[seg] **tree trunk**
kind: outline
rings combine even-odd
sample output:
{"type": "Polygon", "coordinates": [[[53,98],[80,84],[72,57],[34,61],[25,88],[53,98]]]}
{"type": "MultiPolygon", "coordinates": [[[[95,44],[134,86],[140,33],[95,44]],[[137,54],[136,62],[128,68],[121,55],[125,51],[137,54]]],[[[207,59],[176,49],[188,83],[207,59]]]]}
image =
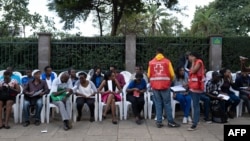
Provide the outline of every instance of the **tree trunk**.
{"type": "Polygon", "coordinates": [[[118,4],[118,0],[112,0],[113,4],[113,12],[112,25],[111,36],[116,36],[117,32],[117,29],[119,25],[119,23],[123,14],[124,8],[124,3],[122,3],[119,5],[118,4]],[[119,6],[119,12],[118,10],[118,6],[119,6]]]}
{"type": "Polygon", "coordinates": [[[101,19],[100,14],[98,6],[96,9],[97,12],[97,16],[99,24],[100,36],[103,36],[103,28],[101,19]]]}

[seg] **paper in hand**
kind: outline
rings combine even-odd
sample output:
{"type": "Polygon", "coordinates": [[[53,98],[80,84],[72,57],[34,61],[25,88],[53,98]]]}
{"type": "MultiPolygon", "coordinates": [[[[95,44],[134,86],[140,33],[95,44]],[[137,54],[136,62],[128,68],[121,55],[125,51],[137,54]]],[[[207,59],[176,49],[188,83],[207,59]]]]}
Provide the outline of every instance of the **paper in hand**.
{"type": "Polygon", "coordinates": [[[43,90],[44,89],[42,89],[37,91],[32,95],[30,96],[33,97],[34,97],[39,95],[43,90]]]}

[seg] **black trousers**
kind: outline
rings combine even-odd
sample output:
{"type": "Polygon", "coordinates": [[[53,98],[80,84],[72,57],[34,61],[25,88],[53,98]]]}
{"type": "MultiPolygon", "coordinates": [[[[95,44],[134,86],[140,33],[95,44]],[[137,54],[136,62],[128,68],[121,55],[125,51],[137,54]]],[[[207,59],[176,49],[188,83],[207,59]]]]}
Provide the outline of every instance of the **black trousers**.
{"type": "Polygon", "coordinates": [[[82,109],[85,103],[87,104],[90,110],[90,116],[93,117],[94,117],[94,110],[95,106],[94,105],[95,99],[93,98],[88,98],[78,97],[76,100],[78,115],[81,116],[82,116],[82,109]]]}
{"type": "Polygon", "coordinates": [[[132,106],[133,113],[136,117],[140,117],[140,114],[144,106],[144,101],[145,103],[144,99],[144,95],[143,94],[138,97],[136,97],[131,94],[128,94],[126,95],[127,101],[131,102],[132,106]]]}

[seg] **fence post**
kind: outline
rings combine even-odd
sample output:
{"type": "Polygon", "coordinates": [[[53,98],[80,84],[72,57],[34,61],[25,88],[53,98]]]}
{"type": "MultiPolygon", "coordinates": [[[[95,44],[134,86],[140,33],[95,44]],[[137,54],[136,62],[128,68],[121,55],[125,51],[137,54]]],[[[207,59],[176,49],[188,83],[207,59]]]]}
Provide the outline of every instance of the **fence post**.
{"type": "Polygon", "coordinates": [[[220,35],[212,35],[209,37],[210,39],[209,56],[209,70],[217,71],[217,70],[221,69],[222,63],[222,36],[220,35]]]}
{"type": "Polygon", "coordinates": [[[134,34],[128,34],[127,36],[126,34],[125,49],[125,69],[130,72],[132,72],[130,73],[134,72],[134,70],[136,63],[136,35],[134,34]]]}
{"type": "Polygon", "coordinates": [[[49,33],[38,33],[39,38],[38,41],[38,69],[42,71],[43,71],[44,67],[50,65],[51,49],[51,35],[53,34],[49,33]]]}

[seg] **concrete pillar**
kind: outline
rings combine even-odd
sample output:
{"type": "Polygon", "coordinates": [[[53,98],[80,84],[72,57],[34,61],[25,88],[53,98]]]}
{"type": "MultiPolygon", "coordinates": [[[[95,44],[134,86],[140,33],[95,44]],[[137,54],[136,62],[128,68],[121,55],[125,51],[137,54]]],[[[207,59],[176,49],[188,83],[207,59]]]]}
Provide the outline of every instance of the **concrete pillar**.
{"type": "Polygon", "coordinates": [[[51,49],[51,35],[53,34],[49,33],[38,33],[39,38],[38,41],[38,70],[39,68],[42,72],[44,68],[44,67],[50,65],[51,49]]]}
{"type": "Polygon", "coordinates": [[[126,38],[125,45],[126,43],[125,47],[126,45],[125,50],[125,69],[130,72],[133,73],[134,71],[134,70],[136,63],[136,35],[134,34],[129,34],[125,36],[127,37],[126,38]]]}
{"type": "Polygon", "coordinates": [[[217,70],[221,69],[222,65],[222,36],[220,35],[212,35],[209,37],[210,39],[209,56],[209,70],[217,71],[217,70]]]}

